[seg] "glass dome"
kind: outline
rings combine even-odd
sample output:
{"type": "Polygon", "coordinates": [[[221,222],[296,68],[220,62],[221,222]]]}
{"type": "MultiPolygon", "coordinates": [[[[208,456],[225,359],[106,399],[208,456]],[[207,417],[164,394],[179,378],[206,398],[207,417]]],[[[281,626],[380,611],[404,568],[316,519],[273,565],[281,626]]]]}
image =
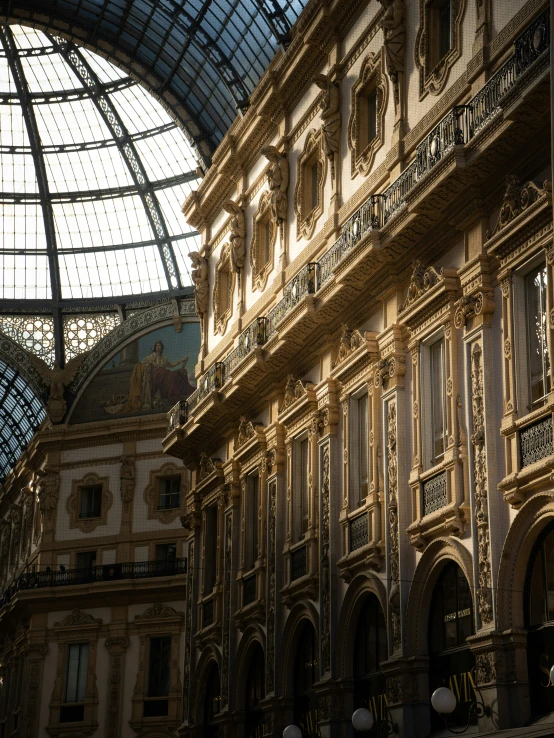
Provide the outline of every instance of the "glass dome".
{"type": "Polygon", "coordinates": [[[0,268],[2,272],[0,309],[21,306],[23,300],[60,305],[151,293],[177,294],[191,284],[187,254],[199,247],[199,234],[187,225],[181,210],[182,203],[198,182],[197,161],[183,132],[165,110],[138,82],[99,56],[64,39],[28,27],[0,24],[0,161],[2,216],[0,220],[0,268]]]}

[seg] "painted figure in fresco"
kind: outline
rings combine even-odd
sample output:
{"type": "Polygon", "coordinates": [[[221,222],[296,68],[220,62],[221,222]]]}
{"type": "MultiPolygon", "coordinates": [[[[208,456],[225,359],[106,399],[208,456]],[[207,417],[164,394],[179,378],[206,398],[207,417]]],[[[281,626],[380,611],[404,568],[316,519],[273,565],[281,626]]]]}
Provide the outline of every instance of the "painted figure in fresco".
{"type": "Polygon", "coordinates": [[[171,363],[163,353],[165,344],[159,339],[155,344],[151,353],[146,356],[140,363],[135,364],[130,380],[129,396],[127,401],[112,412],[129,412],[154,410],[162,405],[164,400],[171,406],[190,395],[193,389],[188,380],[188,376],[185,367],[189,357],[171,363]],[[174,371],[170,371],[178,366],[182,367],[174,371]]]}

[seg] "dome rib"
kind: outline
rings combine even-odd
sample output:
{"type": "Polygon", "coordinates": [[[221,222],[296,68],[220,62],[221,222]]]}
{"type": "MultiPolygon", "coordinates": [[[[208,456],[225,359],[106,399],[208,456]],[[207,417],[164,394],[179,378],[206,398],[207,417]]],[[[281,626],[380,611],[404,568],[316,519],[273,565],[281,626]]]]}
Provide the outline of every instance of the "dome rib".
{"type": "Polygon", "coordinates": [[[97,108],[105,124],[109,129],[126,164],[147,212],[153,233],[159,241],[157,245],[168,284],[174,289],[181,289],[182,285],[172,246],[169,240],[169,234],[153,188],[138,154],[133,141],[124,123],[107,96],[102,93],[102,86],[97,76],[87,61],[74,44],[63,39],[46,34],[47,38],[53,43],[84,87],[93,90],[91,97],[97,108]]]}
{"type": "MultiPolygon", "coordinates": [[[[19,96],[28,137],[33,156],[40,199],[44,222],[46,241],[46,246],[49,268],[51,296],[54,304],[58,303],[61,296],[59,270],[56,255],[56,233],[44,158],[33,108],[29,101],[29,90],[11,29],[3,25],[0,29],[0,40],[5,53],[14,83],[19,96]]],[[[57,345],[56,358],[61,361],[61,346],[57,345]]]]}

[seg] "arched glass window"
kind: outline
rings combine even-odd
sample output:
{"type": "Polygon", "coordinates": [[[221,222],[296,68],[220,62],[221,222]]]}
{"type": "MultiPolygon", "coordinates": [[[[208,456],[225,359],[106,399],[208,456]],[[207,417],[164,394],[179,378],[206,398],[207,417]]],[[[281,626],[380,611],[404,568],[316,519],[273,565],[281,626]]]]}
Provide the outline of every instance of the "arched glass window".
{"type": "Polygon", "coordinates": [[[263,713],[259,706],[260,701],[265,697],[264,653],[260,644],[256,643],[251,654],[248,672],[247,674],[245,707],[246,713],[246,736],[249,738],[260,738],[263,734],[263,713]]]}
{"type": "Polygon", "coordinates": [[[217,725],[214,725],[214,718],[220,712],[221,700],[219,670],[217,664],[214,662],[211,667],[206,685],[204,705],[204,738],[217,738],[218,732],[217,725]]]}
{"type": "Polygon", "coordinates": [[[299,726],[303,733],[303,738],[318,738],[317,699],[313,687],[319,676],[319,669],[315,631],[311,623],[306,622],[302,629],[296,651],[294,674],[294,716],[295,724],[299,726]]]}
{"type": "Polygon", "coordinates": [[[385,690],[385,679],[380,669],[380,663],[387,659],[387,633],[384,615],[378,599],[375,595],[371,594],[366,598],[358,620],[354,646],[354,708],[364,707],[370,710],[376,721],[371,731],[367,734],[368,738],[380,735],[381,728],[380,721],[387,718],[385,690]]]}
{"type": "Polygon", "coordinates": [[[449,649],[465,646],[467,637],[473,634],[473,623],[472,598],[467,579],[458,565],[451,563],[444,568],[435,586],[431,609],[429,643],[430,653],[441,653],[449,649]]]}
{"type": "Polygon", "coordinates": [[[530,557],[526,583],[525,604],[526,625],[528,629],[527,647],[531,708],[534,715],[541,715],[554,712],[554,690],[549,673],[554,661],[554,523],[548,526],[538,538],[530,557]]]}
{"type": "MultiPolygon", "coordinates": [[[[431,601],[428,642],[430,659],[429,666],[429,682],[430,694],[440,686],[446,686],[453,691],[457,699],[457,707],[449,720],[449,724],[463,726],[467,724],[471,704],[476,701],[474,674],[475,659],[466,639],[474,633],[473,607],[471,590],[462,569],[455,562],[450,562],[442,570],[437,580],[431,601]]],[[[440,730],[444,728],[442,720],[438,713],[431,709],[431,730],[440,730]]],[[[476,724],[476,718],[472,718],[472,724],[476,724]]]]}

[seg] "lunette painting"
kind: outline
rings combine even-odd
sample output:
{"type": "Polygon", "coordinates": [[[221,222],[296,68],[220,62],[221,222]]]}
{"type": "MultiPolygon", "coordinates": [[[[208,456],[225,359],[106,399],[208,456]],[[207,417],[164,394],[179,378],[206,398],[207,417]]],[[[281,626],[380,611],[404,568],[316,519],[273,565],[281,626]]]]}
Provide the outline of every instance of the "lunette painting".
{"type": "Polygon", "coordinates": [[[87,422],[152,413],[166,412],[180,400],[188,397],[195,389],[194,366],[197,360],[200,344],[200,327],[197,322],[183,323],[181,332],[177,333],[172,325],[159,328],[130,342],[99,370],[83,393],[70,419],[71,423],[87,422]]]}

